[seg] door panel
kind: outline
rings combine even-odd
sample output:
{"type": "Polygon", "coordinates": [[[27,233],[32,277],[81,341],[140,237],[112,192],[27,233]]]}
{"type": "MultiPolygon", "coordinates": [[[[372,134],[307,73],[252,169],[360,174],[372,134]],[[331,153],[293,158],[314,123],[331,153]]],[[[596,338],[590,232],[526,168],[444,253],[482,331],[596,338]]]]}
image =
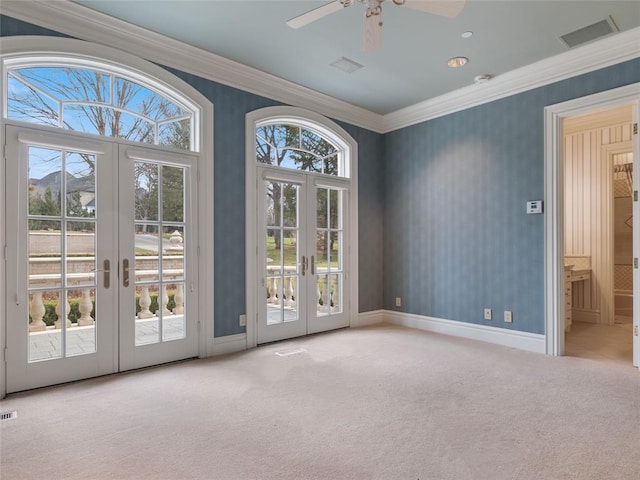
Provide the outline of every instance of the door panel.
{"type": "Polygon", "coordinates": [[[8,296],[14,300],[8,304],[7,391],[10,392],[114,372],[115,366],[113,342],[114,322],[109,310],[115,298],[110,283],[110,271],[104,271],[105,261],[109,262],[115,240],[109,214],[101,213],[115,210],[114,199],[109,190],[97,188],[96,177],[112,175],[113,169],[113,148],[108,142],[90,142],[65,136],[7,127],[7,196],[15,200],[15,208],[7,215],[8,239],[8,261],[10,272],[15,272],[15,291],[8,296]]]}
{"type": "Polygon", "coordinates": [[[197,170],[196,158],[185,154],[171,154],[150,149],[120,147],[120,199],[135,208],[125,214],[128,218],[120,224],[119,249],[123,265],[120,286],[120,369],[125,370],[197,356],[198,345],[197,305],[195,291],[197,268],[194,257],[196,236],[193,231],[194,203],[189,201],[197,170]]]}

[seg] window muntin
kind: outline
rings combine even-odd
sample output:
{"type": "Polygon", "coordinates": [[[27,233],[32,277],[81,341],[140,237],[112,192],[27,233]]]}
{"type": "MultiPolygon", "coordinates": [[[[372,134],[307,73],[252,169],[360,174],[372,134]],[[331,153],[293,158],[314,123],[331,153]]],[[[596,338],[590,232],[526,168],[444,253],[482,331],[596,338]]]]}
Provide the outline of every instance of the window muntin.
{"type": "Polygon", "coordinates": [[[301,125],[290,123],[261,123],[256,128],[256,161],[260,164],[266,164],[284,168],[344,177],[346,172],[343,163],[343,152],[336,144],[321,133],[301,125]]]}
{"type": "Polygon", "coordinates": [[[17,65],[7,68],[7,102],[6,117],[10,119],[149,144],[168,146],[184,150],[194,150],[194,112],[168,96],[161,94],[158,89],[150,88],[121,74],[95,68],[46,64],[42,65],[17,65]]]}

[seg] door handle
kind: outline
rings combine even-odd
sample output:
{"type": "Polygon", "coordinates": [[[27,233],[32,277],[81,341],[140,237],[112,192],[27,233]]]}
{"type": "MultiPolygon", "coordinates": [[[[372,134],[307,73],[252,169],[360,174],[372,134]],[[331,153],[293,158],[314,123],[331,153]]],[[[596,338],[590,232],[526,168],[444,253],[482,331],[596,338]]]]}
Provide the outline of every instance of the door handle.
{"type": "Polygon", "coordinates": [[[130,283],[129,280],[129,260],[124,258],[123,263],[123,285],[124,287],[128,287],[130,283]]]}
{"type": "Polygon", "coordinates": [[[110,286],[110,262],[107,258],[103,262],[103,269],[95,269],[91,271],[96,272],[103,272],[103,284],[105,289],[108,289],[110,286]]]}
{"type": "Polygon", "coordinates": [[[315,257],[313,254],[311,257],[311,275],[315,275],[315,257]]]}
{"type": "Polygon", "coordinates": [[[301,264],[302,276],[305,276],[306,268],[306,260],[305,256],[302,256],[301,259],[301,264]]]}

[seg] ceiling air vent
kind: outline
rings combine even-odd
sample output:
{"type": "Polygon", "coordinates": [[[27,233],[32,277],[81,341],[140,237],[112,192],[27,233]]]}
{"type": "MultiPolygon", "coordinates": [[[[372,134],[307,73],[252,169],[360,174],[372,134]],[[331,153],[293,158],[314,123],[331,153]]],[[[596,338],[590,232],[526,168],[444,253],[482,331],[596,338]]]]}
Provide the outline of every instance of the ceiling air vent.
{"type": "Polygon", "coordinates": [[[608,18],[587,26],[561,36],[560,39],[567,47],[572,48],[604,37],[619,31],[612,19],[609,16],[608,18]]]}

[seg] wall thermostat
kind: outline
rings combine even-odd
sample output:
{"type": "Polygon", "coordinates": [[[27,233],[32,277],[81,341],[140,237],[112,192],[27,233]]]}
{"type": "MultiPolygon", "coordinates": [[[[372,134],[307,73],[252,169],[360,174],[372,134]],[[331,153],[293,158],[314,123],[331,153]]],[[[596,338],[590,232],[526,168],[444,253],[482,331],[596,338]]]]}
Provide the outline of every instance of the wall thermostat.
{"type": "Polygon", "coordinates": [[[527,204],[527,214],[539,214],[543,213],[543,203],[542,199],[537,201],[528,201],[527,204]]]}

